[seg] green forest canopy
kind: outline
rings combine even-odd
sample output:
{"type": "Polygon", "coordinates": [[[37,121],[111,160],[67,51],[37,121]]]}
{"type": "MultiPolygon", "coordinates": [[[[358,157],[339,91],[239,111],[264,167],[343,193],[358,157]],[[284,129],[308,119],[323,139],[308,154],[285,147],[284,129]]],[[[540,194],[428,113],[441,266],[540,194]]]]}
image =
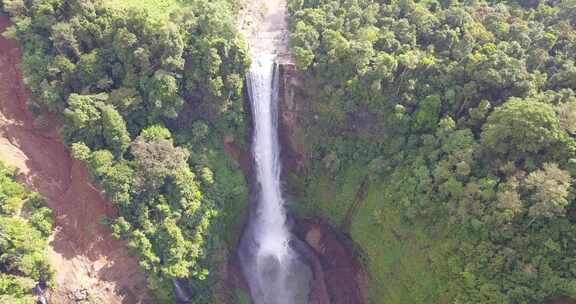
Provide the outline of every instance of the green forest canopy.
{"type": "MultiPolygon", "coordinates": [[[[303,193],[300,214],[328,217],[335,225],[343,221],[355,183],[368,175],[370,187],[365,204],[354,218],[349,233],[365,252],[371,276],[370,295],[371,303],[538,303],[561,295],[576,296],[576,242],[573,178],[576,173],[576,30],[576,2],[572,0],[526,1],[449,1],[289,0],[292,52],[299,68],[306,71],[318,99],[313,101],[305,140],[312,155],[312,167],[299,188],[303,193]],[[319,192],[337,188],[336,203],[327,205],[319,192]]],[[[163,12],[146,1],[146,9],[134,8],[130,1],[39,0],[35,1],[4,0],[0,7],[15,22],[7,34],[18,39],[23,49],[22,69],[25,82],[37,98],[30,105],[42,127],[44,109],[60,113],[65,124],[63,135],[74,157],[87,163],[90,171],[119,209],[121,216],[111,223],[116,236],[124,238],[137,253],[159,301],[171,301],[171,279],[184,279],[199,303],[215,302],[210,288],[217,279],[213,271],[237,236],[238,223],[248,191],[238,167],[225,158],[220,146],[224,133],[243,141],[246,127],[242,98],[244,77],[249,62],[245,44],[235,30],[235,4],[224,0],[161,1],[170,9],[163,12]]],[[[46,279],[48,275],[30,269],[32,280],[46,279]]],[[[48,233],[44,224],[38,233],[48,233]]]]}
{"type": "Polygon", "coordinates": [[[52,286],[53,271],[47,259],[48,238],[52,230],[52,211],[44,205],[42,198],[36,192],[31,192],[15,180],[17,171],[0,163],[0,303],[27,304],[36,304],[36,298],[31,291],[37,284],[52,286]]]}
{"type": "Polygon", "coordinates": [[[160,16],[161,4],[153,11],[149,1],[144,9],[119,1],[49,0],[27,1],[2,1],[1,9],[9,15],[14,24],[5,34],[18,39],[22,48],[22,70],[25,83],[36,97],[30,104],[38,125],[43,126],[43,110],[59,113],[64,122],[63,137],[74,157],[85,162],[93,176],[104,189],[106,194],[119,208],[120,216],[111,222],[115,236],[128,240],[128,245],[138,253],[141,267],[149,274],[150,285],[159,302],[172,302],[172,279],[178,279],[191,289],[198,303],[212,302],[211,287],[217,279],[214,269],[222,262],[235,239],[226,232],[236,230],[246,200],[246,188],[242,173],[231,160],[226,159],[222,150],[223,134],[235,135],[240,145],[244,139],[243,81],[248,62],[244,43],[235,30],[234,5],[225,0],[211,1],[190,0],[162,2],[177,7],[168,18],[160,16]]]}
{"type": "Polygon", "coordinates": [[[573,184],[576,173],[576,95],[576,1],[445,1],[289,0],[292,52],[299,68],[308,72],[319,96],[312,104],[314,119],[308,119],[306,141],[311,152],[313,168],[302,188],[305,214],[327,216],[338,225],[350,203],[325,202],[319,192],[336,191],[337,195],[351,195],[342,184],[359,181],[357,171],[370,176],[370,190],[363,208],[354,218],[350,233],[366,253],[371,275],[370,303],[539,303],[561,295],[576,296],[576,270],[573,266],[576,256],[576,222],[573,184]],[[375,230],[381,232],[379,241],[371,237],[375,230]]]}

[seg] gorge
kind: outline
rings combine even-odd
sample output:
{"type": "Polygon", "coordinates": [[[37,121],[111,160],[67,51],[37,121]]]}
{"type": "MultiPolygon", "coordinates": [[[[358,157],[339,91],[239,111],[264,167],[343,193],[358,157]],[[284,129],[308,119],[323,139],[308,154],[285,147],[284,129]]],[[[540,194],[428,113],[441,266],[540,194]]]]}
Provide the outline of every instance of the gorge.
{"type": "Polygon", "coordinates": [[[291,238],[280,187],[280,169],[278,133],[278,71],[274,62],[274,56],[270,55],[261,57],[253,62],[249,75],[249,92],[253,121],[253,153],[256,179],[254,192],[257,193],[256,206],[250,217],[249,223],[243,238],[240,254],[241,261],[245,276],[248,280],[252,297],[255,303],[284,303],[288,304],[297,303],[307,303],[308,289],[311,274],[309,268],[300,260],[296,251],[290,246],[291,238]]]}
{"type": "Polygon", "coordinates": [[[252,147],[255,181],[252,189],[255,199],[248,223],[242,238],[239,255],[244,275],[248,282],[252,299],[256,304],[289,304],[308,303],[309,284],[312,274],[310,270],[291,246],[292,238],[288,223],[281,191],[280,178],[281,171],[280,158],[280,147],[278,137],[279,67],[277,62],[288,57],[286,11],[286,3],[279,1],[263,2],[254,0],[241,23],[247,23],[244,33],[248,40],[252,61],[247,79],[253,130],[252,147]]]}
{"type": "Polygon", "coordinates": [[[0,231],[0,303],[158,303],[285,304],[572,303],[576,297],[576,215],[576,0],[441,1],[297,0],[0,0],[0,231]]]}

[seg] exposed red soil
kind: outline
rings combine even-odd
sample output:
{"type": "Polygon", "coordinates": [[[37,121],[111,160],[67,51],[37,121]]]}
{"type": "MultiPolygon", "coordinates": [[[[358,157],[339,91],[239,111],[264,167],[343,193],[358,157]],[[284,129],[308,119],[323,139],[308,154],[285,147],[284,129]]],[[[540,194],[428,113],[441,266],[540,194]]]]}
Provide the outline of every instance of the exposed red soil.
{"type": "Polygon", "coordinates": [[[576,299],[572,299],[568,297],[561,297],[556,299],[551,302],[553,304],[576,304],[576,299]]]}
{"type": "MultiPolygon", "coordinates": [[[[149,303],[145,276],[141,273],[136,259],[129,255],[124,243],[115,239],[108,228],[100,224],[100,219],[104,216],[113,217],[117,214],[112,204],[106,201],[100,190],[91,183],[88,172],[80,162],[71,159],[59,136],[61,125],[53,116],[47,115],[48,127],[39,129],[34,126],[34,119],[26,105],[28,93],[23,83],[19,68],[20,52],[15,41],[0,37],[0,159],[7,164],[18,168],[20,173],[19,178],[45,197],[54,214],[55,231],[50,241],[49,258],[56,272],[56,289],[52,291],[49,299],[51,303],[77,303],[72,297],[72,292],[86,290],[91,303],[149,303]]],[[[0,16],[0,33],[10,24],[9,19],[0,16]]]]}
{"type": "Polygon", "coordinates": [[[325,284],[330,298],[329,304],[362,304],[367,303],[367,287],[368,277],[361,262],[348,242],[332,228],[328,225],[320,221],[314,220],[309,220],[298,223],[297,234],[300,238],[305,240],[313,249],[320,261],[325,284]]]}

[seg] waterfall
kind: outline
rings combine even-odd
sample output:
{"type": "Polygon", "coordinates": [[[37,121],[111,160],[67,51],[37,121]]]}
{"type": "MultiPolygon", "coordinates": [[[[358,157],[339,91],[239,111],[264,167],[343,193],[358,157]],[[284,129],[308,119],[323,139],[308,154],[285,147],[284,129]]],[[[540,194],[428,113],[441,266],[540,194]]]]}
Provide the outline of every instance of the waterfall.
{"type": "Polygon", "coordinates": [[[280,188],[280,175],[279,146],[277,134],[277,126],[278,76],[272,58],[262,57],[251,66],[249,78],[249,91],[254,122],[253,154],[256,165],[256,177],[260,187],[258,223],[263,228],[257,231],[260,249],[260,254],[274,256],[279,259],[283,259],[287,253],[289,234],[285,224],[286,220],[280,188]]]}
{"type": "Polygon", "coordinates": [[[252,151],[255,162],[256,187],[257,199],[256,209],[252,212],[249,224],[244,234],[240,254],[243,270],[248,281],[252,298],[255,304],[292,304],[307,303],[308,284],[311,274],[290,245],[291,234],[287,226],[287,219],[280,187],[280,177],[281,169],[279,156],[280,152],[277,127],[278,123],[278,95],[279,75],[273,56],[260,56],[254,60],[250,69],[248,90],[251,104],[253,121],[253,147],[252,151]]]}

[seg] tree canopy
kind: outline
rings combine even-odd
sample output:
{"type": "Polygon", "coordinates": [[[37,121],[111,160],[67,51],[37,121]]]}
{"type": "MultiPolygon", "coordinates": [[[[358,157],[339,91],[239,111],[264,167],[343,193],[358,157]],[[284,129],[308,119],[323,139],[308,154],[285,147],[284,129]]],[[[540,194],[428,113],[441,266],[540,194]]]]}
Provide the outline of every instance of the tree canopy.
{"type": "Polygon", "coordinates": [[[42,198],[36,193],[30,191],[16,181],[16,171],[0,163],[0,303],[12,303],[31,304],[36,303],[36,298],[32,292],[33,288],[40,284],[44,286],[52,284],[53,270],[48,261],[47,253],[48,239],[52,231],[52,211],[44,206],[42,198]]]}
{"type": "Polygon", "coordinates": [[[209,298],[216,274],[210,274],[228,250],[225,242],[227,225],[234,225],[239,212],[224,217],[220,216],[236,195],[245,195],[245,183],[236,167],[226,160],[221,143],[225,134],[232,134],[242,141],[244,137],[243,76],[249,63],[245,44],[237,32],[234,18],[237,5],[227,0],[206,1],[196,0],[180,1],[168,18],[153,17],[149,10],[116,6],[97,0],[49,0],[27,1],[12,0],[0,2],[0,10],[9,15],[14,25],[6,33],[19,41],[22,49],[22,69],[24,81],[34,95],[31,107],[41,117],[44,110],[59,113],[64,121],[63,136],[74,157],[87,163],[91,173],[119,209],[119,217],[110,221],[116,235],[125,239],[140,257],[140,264],[148,273],[158,301],[172,302],[172,279],[179,279],[198,299],[209,298]],[[212,177],[213,184],[202,181],[206,176],[212,177]]]}
{"type": "MultiPolygon", "coordinates": [[[[425,222],[428,239],[442,238],[444,246],[431,244],[430,252],[441,252],[442,258],[430,259],[425,269],[433,278],[417,291],[401,294],[387,285],[412,277],[412,273],[405,274],[389,261],[399,259],[391,253],[387,258],[368,256],[371,275],[370,301],[392,303],[541,303],[562,295],[575,297],[576,273],[566,267],[575,257],[574,179],[575,171],[574,103],[576,86],[574,68],[575,42],[574,1],[452,1],[290,0],[289,4],[292,52],[298,68],[307,72],[315,98],[303,120],[313,168],[306,177],[305,198],[317,198],[318,185],[332,184],[338,190],[352,172],[365,171],[373,185],[386,185],[372,190],[380,199],[365,203],[367,208],[352,226],[352,237],[359,240],[362,247],[372,253],[399,250],[365,241],[375,231],[398,230],[400,226],[378,220],[382,214],[401,210],[402,224],[416,229],[425,222]],[[383,268],[395,267],[393,276],[383,268]]],[[[312,200],[314,213],[338,221],[341,205],[312,200]]],[[[395,232],[396,241],[409,248],[395,232]]]]}

